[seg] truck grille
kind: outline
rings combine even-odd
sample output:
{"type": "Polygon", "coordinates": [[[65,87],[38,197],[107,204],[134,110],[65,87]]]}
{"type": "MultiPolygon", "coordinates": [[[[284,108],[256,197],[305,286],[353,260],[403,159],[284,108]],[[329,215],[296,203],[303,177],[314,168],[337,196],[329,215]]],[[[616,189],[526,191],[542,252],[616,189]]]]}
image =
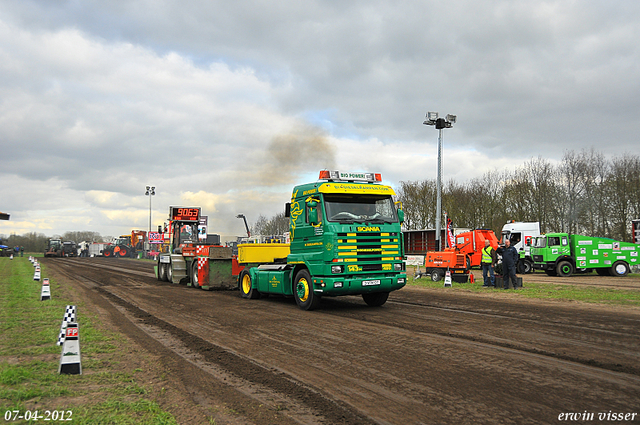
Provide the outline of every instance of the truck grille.
{"type": "Polygon", "coordinates": [[[538,263],[543,262],[543,256],[541,255],[535,255],[532,257],[534,262],[538,263]]]}
{"type": "MultiPolygon", "coordinates": [[[[396,257],[401,255],[398,232],[390,233],[337,233],[337,240],[338,258],[343,259],[345,263],[391,261],[396,257]]],[[[382,264],[361,264],[362,271],[369,271],[382,270],[382,264]]]]}

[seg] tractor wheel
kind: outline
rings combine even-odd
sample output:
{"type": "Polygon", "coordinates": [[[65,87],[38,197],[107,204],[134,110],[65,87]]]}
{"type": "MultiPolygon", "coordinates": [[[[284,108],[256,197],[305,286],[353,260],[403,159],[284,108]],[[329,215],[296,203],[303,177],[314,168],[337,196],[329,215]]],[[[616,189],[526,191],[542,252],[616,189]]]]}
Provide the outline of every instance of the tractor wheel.
{"type": "Polygon", "coordinates": [[[381,306],[386,303],[388,298],[389,294],[388,292],[381,292],[377,293],[372,293],[362,294],[362,297],[366,304],[370,306],[375,307],[381,306]]]}
{"type": "Polygon", "coordinates": [[[200,284],[198,280],[198,269],[197,264],[198,260],[197,259],[193,261],[191,269],[191,285],[199,289],[201,288],[200,284]]]}
{"type": "Polygon", "coordinates": [[[167,280],[168,282],[173,283],[172,279],[173,275],[172,263],[165,263],[165,265],[167,280]]]}
{"type": "Polygon", "coordinates": [[[160,263],[158,260],[157,267],[157,279],[160,281],[166,281],[166,270],[163,263],[160,263]]]}
{"type": "Polygon", "coordinates": [[[104,250],[103,252],[103,256],[106,257],[112,257],[113,255],[113,251],[109,250],[104,250]]]}
{"type": "Polygon", "coordinates": [[[430,273],[431,280],[434,282],[438,282],[439,281],[443,278],[444,274],[443,270],[439,269],[433,269],[430,273]]]}
{"type": "Polygon", "coordinates": [[[300,308],[307,311],[315,309],[319,304],[320,300],[320,296],[315,293],[313,289],[313,284],[309,273],[305,268],[297,273],[294,281],[293,290],[295,300],[300,308]]]}
{"type": "Polygon", "coordinates": [[[574,268],[570,261],[561,261],[557,264],[556,271],[558,276],[563,277],[569,277],[573,274],[574,270],[574,268]]]}
{"type": "Polygon", "coordinates": [[[125,258],[129,256],[129,250],[128,248],[123,246],[124,247],[120,247],[120,249],[118,252],[118,257],[121,258],[125,258]]]}
{"type": "Polygon", "coordinates": [[[627,263],[623,261],[616,261],[612,266],[610,270],[611,271],[611,275],[615,277],[622,277],[626,276],[629,272],[629,267],[627,263]]]}
{"type": "Polygon", "coordinates": [[[241,273],[239,277],[239,288],[240,294],[242,298],[251,299],[257,299],[260,297],[260,293],[256,289],[252,287],[253,282],[252,281],[250,272],[245,268],[241,273]]]}

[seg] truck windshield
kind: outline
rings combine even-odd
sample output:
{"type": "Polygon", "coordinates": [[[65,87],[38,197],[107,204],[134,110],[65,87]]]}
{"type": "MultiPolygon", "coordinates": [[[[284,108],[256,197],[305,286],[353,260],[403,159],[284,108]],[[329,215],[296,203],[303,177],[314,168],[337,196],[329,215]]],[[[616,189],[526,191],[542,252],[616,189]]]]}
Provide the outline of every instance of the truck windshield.
{"type": "Polygon", "coordinates": [[[545,248],[546,246],[546,238],[544,237],[537,237],[539,238],[535,238],[534,245],[534,247],[539,248],[545,248]]]}
{"type": "Polygon", "coordinates": [[[361,196],[347,195],[325,194],[324,201],[327,220],[331,222],[348,223],[393,223],[398,222],[397,214],[391,196],[359,195],[361,196]]]}

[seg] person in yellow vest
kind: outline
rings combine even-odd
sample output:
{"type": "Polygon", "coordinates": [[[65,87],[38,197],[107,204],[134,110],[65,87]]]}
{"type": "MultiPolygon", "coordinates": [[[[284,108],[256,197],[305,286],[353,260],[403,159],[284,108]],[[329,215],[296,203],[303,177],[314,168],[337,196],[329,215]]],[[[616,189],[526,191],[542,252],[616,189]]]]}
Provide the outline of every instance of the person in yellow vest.
{"type": "Polygon", "coordinates": [[[483,277],[484,282],[483,287],[495,287],[495,280],[494,267],[497,261],[497,257],[496,252],[490,244],[490,242],[487,238],[485,241],[485,246],[482,250],[481,265],[482,265],[483,277]],[[491,279],[488,282],[488,273],[491,279]]]}

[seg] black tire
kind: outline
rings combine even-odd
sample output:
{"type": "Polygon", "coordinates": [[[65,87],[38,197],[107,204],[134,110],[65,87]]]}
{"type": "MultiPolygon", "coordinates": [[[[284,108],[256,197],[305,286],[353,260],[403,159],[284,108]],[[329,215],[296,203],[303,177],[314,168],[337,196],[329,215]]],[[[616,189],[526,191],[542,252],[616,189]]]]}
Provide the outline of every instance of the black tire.
{"type": "Polygon", "coordinates": [[[309,272],[305,269],[302,269],[296,274],[293,285],[293,292],[297,305],[303,310],[308,311],[313,310],[318,307],[321,297],[314,292],[313,285],[309,272]]]}
{"type": "Polygon", "coordinates": [[[164,267],[164,264],[158,261],[157,264],[157,277],[159,281],[166,281],[166,271],[164,267]]]}
{"type": "Polygon", "coordinates": [[[125,258],[129,256],[129,252],[128,248],[123,246],[124,247],[120,247],[120,249],[117,254],[116,257],[123,258],[125,258]]]}
{"type": "Polygon", "coordinates": [[[386,303],[388,298],[389,294],[388,292],[381,292],[377,293],[372,293],[362,294],[362,297],[366,304],[372,307],[376,307],[381,306],[386,303]]]}
{"type": "Polygon", "coordinates": [[[192,263],[190,277],[190,281],[192,286],[196,288],[200,289],[201,287],[198,280],[198,272],[197,261],[198,263],[197,257],[192,263]]]}
{"type": "Polygon", "coordinates": [[[617,277],[622,277],[627,276],[630,270],[629,271],[629,266],[626,262],[622,261],[616,261],[612,266],[610,270],[612,276],[617,277]]]}
{"type": "Polygon", "coordinates": [[[528,274],[533,272],[533,265],[530,260],[522,259],[524,260],[519,260],[517,268],[518,273],[521,274],[528,274]]]}
{"type": "Polygon", "coordinates": [[[172,276],[173,278],[173,274],[172,263],[165,263],[165,267],[167,279],[168,282],[173,283],[172,276]]]}
{"type": "Polygon", "coordinates": [[[565,261],[561,261],[557,264],[556,271],[557,275],[561,277],[570,277],[574,272],[574,267],[571,263],[571,262],[564,260],[565,261]]]}
{"type": "Polygon", "coordinates": [[[471,258],[468,256],[466,256],[466,268],[467,270],[471,270],[471,258]]]}
{"type": "Polygon", "coordinates": [[[437,282],[441,280],[444,276],[444,271],[440,269],[433,269],[430,273],[431,280],[434,282],[437,282]]]}
{"type": "Polygon", "coordinates": [[[260,298],[260,293],[256,289],[252,287],[253,281],[252,283],[251,275],[247,269],[244,269],[239,276],[238,285],[241,297],[248,299],[256,299],[260,298]]]}

